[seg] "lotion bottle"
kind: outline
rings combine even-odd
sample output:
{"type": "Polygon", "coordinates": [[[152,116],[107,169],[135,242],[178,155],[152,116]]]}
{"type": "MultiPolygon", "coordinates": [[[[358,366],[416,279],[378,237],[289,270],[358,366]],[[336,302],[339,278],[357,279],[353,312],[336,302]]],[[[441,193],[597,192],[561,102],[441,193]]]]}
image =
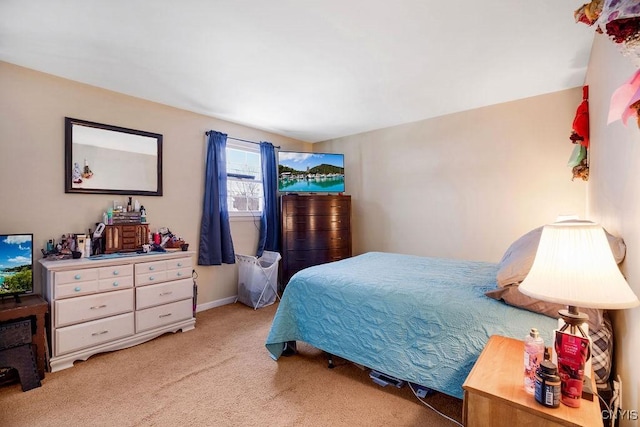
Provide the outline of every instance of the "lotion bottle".
{"type": "Polygon", "coordinates": [[[544,351],[545,353],[544,341],[536,328],[531,328],[529,333],[524,340],[524,387],[526,392],[533,395],[535,391],[535,374],[540,364],[544,359],[544,351]]]}

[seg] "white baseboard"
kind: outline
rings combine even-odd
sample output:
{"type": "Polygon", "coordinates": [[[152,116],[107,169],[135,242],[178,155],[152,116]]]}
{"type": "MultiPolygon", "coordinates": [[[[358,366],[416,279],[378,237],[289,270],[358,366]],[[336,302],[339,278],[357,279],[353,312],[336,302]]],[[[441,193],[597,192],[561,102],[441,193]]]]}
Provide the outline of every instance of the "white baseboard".
{"type": "Polygon", "coordinates": [[[201,304],[197,304],[196,311],[197,312],[205,311],[206,310],[225,305],[235,303],[237,300],[237,296],[231,296],[233,297],[229,297],[201,304]]]}

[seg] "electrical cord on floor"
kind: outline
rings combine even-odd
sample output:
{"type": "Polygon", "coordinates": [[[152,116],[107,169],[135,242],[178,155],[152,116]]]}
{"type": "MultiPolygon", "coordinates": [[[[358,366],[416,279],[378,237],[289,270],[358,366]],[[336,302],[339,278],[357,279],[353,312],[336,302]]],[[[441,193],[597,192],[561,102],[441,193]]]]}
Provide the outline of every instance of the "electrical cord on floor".
{"type": "Polygon", "coordinates": [[[421,403],[429,408],[435,412],[439,415],[450,421],[458,426],[463,427],[465,427],[463,425],[454,419],[448,416],[441,412],[418,396],[417,392],[414,389],[412,384],[408,383],[409,386],[411,390],[415,396],[421,403]]]}

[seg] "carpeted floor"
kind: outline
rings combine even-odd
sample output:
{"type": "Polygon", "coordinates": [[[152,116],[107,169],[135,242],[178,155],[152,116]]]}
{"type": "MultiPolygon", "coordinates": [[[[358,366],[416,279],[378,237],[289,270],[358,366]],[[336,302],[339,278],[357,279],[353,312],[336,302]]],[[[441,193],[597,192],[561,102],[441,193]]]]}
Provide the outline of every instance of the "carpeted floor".
{"type": "MultiPolygon", "coordinates": [[[[73,368],[47,374],[40,387],[23,393],[18,383],[0,387],[0,426],[261,426],[445,426],[456,425],[426,407],[414,397],[409,388],[381,387],[371,381],[366,371],[349,362],[336,358],[336,368],[329,370],[323,352],[304,344],[298,344],[298,355],[272,361],[264,345],[277,305],[256,310],[237,303],[197,313],[196,329],[185,333],[168,334],[146,343],[127,349],[93,356],[84,362],[77,362],[73,368]]],[[[460,422],[462,410],[462,401],[440,394],[427,397],[428,403],[460,422]]]]}

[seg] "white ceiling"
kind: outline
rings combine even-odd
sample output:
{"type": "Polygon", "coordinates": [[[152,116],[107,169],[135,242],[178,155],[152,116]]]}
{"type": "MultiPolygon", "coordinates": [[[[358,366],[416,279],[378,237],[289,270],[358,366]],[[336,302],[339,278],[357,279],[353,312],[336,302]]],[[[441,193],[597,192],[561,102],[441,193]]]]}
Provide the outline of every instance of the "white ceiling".
{"type": "Polygon", "coordinates": [[[585,0],[449,0],[65,0],[0,0],[0,60],[103,88],[311,142],[315,142],[583,85],[594,29],[574,22],[573,13],[585,0]]]}

